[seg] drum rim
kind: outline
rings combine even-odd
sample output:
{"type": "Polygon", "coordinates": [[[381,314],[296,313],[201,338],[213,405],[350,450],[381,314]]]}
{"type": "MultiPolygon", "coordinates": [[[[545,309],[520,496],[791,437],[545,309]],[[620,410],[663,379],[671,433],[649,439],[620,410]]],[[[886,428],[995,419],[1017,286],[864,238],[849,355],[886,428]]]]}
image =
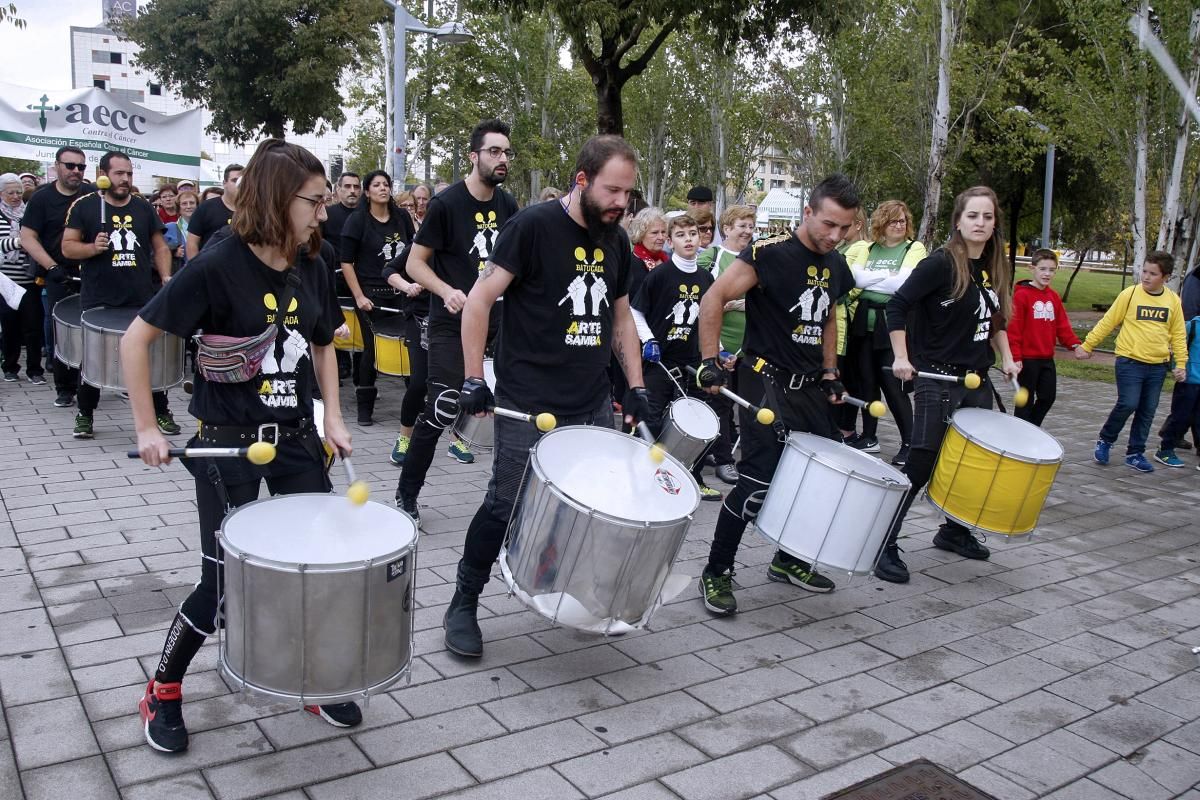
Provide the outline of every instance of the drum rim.
{"type": "Polygon", "coordinates": [[[686,519],[693,519],[701,501],[699,489],[691,472],[676,458],[664,450],[663,455],[696,485],[695,503],[691,510],[682,516],[669,520],[631,522],[631,518],[615,516],[607,512],[597,510],[584,504],[567,494],[564,488],[549,478],[537,457],[536,445],[559,432],[583,429],[602,431],[612,435],[627,437],[649,449],[650,445],[638,438],[607,427],[592,425],[569,425],[555,428],[541,436],[530,450],[529,466],[545,486],[575,510],[594,516],[598,519],[629,528],[648,528],[653,529],[673,527],[686,519]]]}
{"type": "Polygon", "coordinates": [[[258,499],[237,507],[225,516],[217,533],[222,549],[226,555],[232,555],[240,562],[247,562],[276,571],[295,573],[322,573],[355,572],[385,563],[407,553],[415,552],[420,536],[419,527],[409,514],[400,509],[381,503],[370,501],[386,509],[400,514],[413,524],[413,539],[407,545],[383,555],[355,561],[333,562],[315,565],[305,563],[303,571],[289,567],[298,567],[303,562],[290,562],[267,558],[249,553],[232,542],[226,534],[226,526],[237,512],[264,503],[283,498],[311,496],[337,498],[335,493],[303,492],[258,499]]]}
{"type": "Polygon", "coordinates": [[[1017,540],[1031,536],[1037,528],[1040,521],[1041,509],[1039,509],[1037,516],[1031,527],[1024,531],[1010,533],[986,527],[977,523],[972,523],[955,514],[949,512],[939,506],[930,493],[926,492],[924,497],[930,506],[949,519],[960,524],[972,532],[977,530],[989,535],[1002,536],[1007,540],[1017,540]]]}
{"type": "Polygon", "coordinates": [[[81,318],[83,311],[80,304],[80,295],[74,294],[66,297],[55,303],[51,310],[51,316],[53,320],[72,328],[81,328],[81,322],[76,324],[60,317],[58,311],[60,306],[69,307],[73,307],[78,310],[81,318]],[[71,304],[70,301],[76,301],[71,304]]]}
{"type": "Polygon", "coordinates": [[[798,442],[793,442],[793,438],[803,436],[846,446],[834,440],[806,432],[792,431],[784,443],[785,446],[791,445],[811,459],[824,466],[875,486],[889,490],[900,489],[907,492],[911,487],[911,482],[903,472],[877,459],[883,467],[899,475],[903,479],[899,481],[892,478],[880,478],[862,473],[852,468],[847,474],[844,466],[822,457],[820,453],[805,451],[798,442]]]}
{"type": "Polygon", "coordinates": [[[709,442],[720,436],[720,421],[719,417],[709,404],[698,398],[685,396],[674,399],[667,407],[667,415],[679,430],[689,437],[698,441],[709,442]],[[706,439],[686,431],[677,419],[674,412],[676,405],[684,402],[689,401],[688,406],[698,405],[708,412],[716,426],[717,432],[712,438],[706,439]]]}
{"type": "Polygon", "coordinates": [[[951,419],[950,426],[968,441],[991,453],[1017,461],[1040,466],[1054,464],[1061,464],[1065,455],[1065,450],[1057,439],[1031,423],[1009,416],[998,411],[991,411],[987,409],[960,409],[956,410],[951,419]],[[1060,449],[1057,458],[1040,459],[1030,456],[1026,456],[1007,451],[998,450],[993,446],[987,444],[964,429],[962,425],[958,424],[957,417],[959,412],[964,411],[982,411],[1001,415],[1008,419],[1015,420],[1026,424],[1048,437],[1060,449]]]}
{"type": "Polygon", "coordinates": [[[124,334],[129,328],[113,328],[107,327],[103,324],[91,323],[86,319],[87,315],[94,312],[107,311],[112,311],[133,310],[134,314],[129,321],[130,325],[140,314],[141,307],[125,306],[98,306],[91,308],[81,310],[81,327],[88,330],[107,333],[117,333],[124,334]]]}

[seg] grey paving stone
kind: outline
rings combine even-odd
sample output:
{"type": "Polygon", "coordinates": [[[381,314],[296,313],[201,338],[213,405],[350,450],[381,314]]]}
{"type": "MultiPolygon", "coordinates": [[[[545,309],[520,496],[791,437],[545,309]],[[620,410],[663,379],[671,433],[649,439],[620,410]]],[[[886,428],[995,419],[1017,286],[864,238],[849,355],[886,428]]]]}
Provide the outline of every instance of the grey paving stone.
{"type": "Polygon", "coordinates": [[[1162,683],[1138,696],[1138,700],[1186,719],[1200,719],[1200,674],[1194,671],[1190,671],[1172,680],[1162,683]]]}
{"type": "Polygon", "coordinates": [[[916,692],[946,682],[964,674],[973,672],[984,666],[979,662],[944,647],[925,651],[871,670],[869,674],[905,692],[916,692]]]}
{"type": "Polygon", "coordinates": [[[954,683],[947,683],[878,707],[876,712],[912,730],[922,733],[942,727],[954,721],[966,718],[996,703],[990,698],[954,683]]]}
{"type": "Polygon", "coordinates": [[[795,733],[810,727],[815,723],[803,714],[776,701],[769,701],[718,716],[680,728],[676,733],[690,743],[712,756],[720,756],[795,733]]]}
{"type": "Polygon", "coordinates": [[[162,800],[167,797],[173,800],[211,800],[212,795],[200,773],[193,772],[152,781],[122,788],[122,800],[162,800]]]}
{"type": "Polygon", "coordinates": [[[603,749],[606,744],[574,720],[565,720],[544,726],[493,738],[452,750],[451,755],[479,781],[488,781],[541,767],[603,749]]]}
{"type": "Polygon", "coordinates": [[[603,795],[599,800],[678,800],[678,795],[657,781],[651,781],[609,794],[603,795]]]}
{"type": "Polygon", "coordinates": [[[400,764],[366,771],[347,777],[307,787],[306,791],[313,800],[370,800],[386,797],[390,800],[419,800],[474,785],[468,773],[443,752],[400,764]]]}
{"type": "Polygon", "coordinates": [[[1068,672],[1031,656],[1023,654],[1008,660],[957,678],[956,682],[998,701],[1007,701],[1041,688],[1047,684],[1070,676],[1068,672]]]}
{"type": "Polygon", "coordinates": [[[97,754],[99,750],[78,697],[73,696],[19,706],[7,710],[8,722],[18,765],[22,771],[97,754]]]}
{"type": "Polygon", "coordinates": [[[575,683],[552,687],[483,704],[482,708],[510,731],[520,730],[619,705],[623,700],[593,679],[587,679],[575,683]]]}
{"type": "Polygon", "coordinates": [[[529,687],[513,675],[509,670],[501,668],[479,672],[442,680],[434,680],[394,691],[390,694],[414,717],[420,717],[470,705],[496,700],[529,691],[529,687]]]}
{"type": "Polygon", "coordinates": [[[868,710],[815,726],[783,741],[781,745],[784,749],[821,770],[860,756],[869,754],[888,746],[912,737],[912,731],[898,725],[874,712],[868,710]]]}
{"type": "Polygon", "coordinates": [[[457,800],[513,800],[517,798],[521,800],[572,800],[585,797],[552,769],[544,768],[526,772],[477,786],[454,791],[452,796],[457,800]]]}
{"type": "Polygon", "coordinates": [[[1010,741],[1018,744],[1026,742],[1087,716],[1089,711],[1085,708],[1044,691],[1039,690],[982,712],[971,718],[971,722],[1010,741]]]}
{"type": "MultiPolygon", "coordinates": [[[[482,659],[464,659],[443,650],[425,655],[424,660],[444,677],[453,677],[470,673],[493,669],[511,664],[551,655],[551,652],[526,635],[489,642],[485,631],[486,654],[482,659]]],[[[442,638],[442,631],[436,631],[436,639],[440,642],[442,638]]]]}
{"type": "Polygon", "coordinates": [[[1125,760],[1119,759],[1111,764],[1090,774],[1089,778],[1102,788],[1117,793],[1120,797],[1140,800],[1169,800],[1175,794],[1137,767],[1125,760]]]}
{"type": "Polygon", "coordinates": [[[821,650],[855,641],[869,635],[889,630],[889,626],[861,612],[854,612],[816,621],[784,633],[815,650],[821,650]]]}
{"type": "Polygon", "coordinates": [[[56,647],[58,645],[44,607],[4,613],[0,614],[0,656],[30,652],[56,647]]]}
{"type": "MultiPolygon", "coordinates": [[[[302,786],[309,787],[310,794],[318,789],[314,784],[324,780],[370,769],[371,764],[349,739],[344,738],[255,757],[205,770],[204,774],[218,800],[243,800],[263,794],[302,786]]],[[[348,792],[340,797],[355,796],[348,792]]]]}
{"type": "Polygon", "coordinates": [[[119,796],[102,757],[94,756],[22,772],[25,800],[60,800],[67,795],[73,800],[118,800],[119,796]]]}
{"type": "Polygon", "coordinates": [[[792,632],[787,631],[743,640],[700,651],[695,655],[726,673],[730,674],[742,672],[757,667],[765,667],[811,652],[812,648],[785,634],[792,632]]]}
{"type": "Polygon", "coordinates": [[[69,672],[58,648],[0,657],[0,693],[5,707],[10,708],[18,705],[72,695],[75,691],[69,672]]]}
{"type": "Polygon", "coordinates": [[[771,796],[777,800],[810,800],[823,797],[886,771],[892,767],[890,763],[875,755],[867,755],[829,769],[824,770],[790,785],[772,790],[771,796]]]}
{"type": "Polygon", "coordinates": [[[660,778],[662,782],[688,800],[736,800],[750,797],[810,774],[814,771],[773,746],[765,745],[759,747],[713,760],[660,778]]]}
{"type": "Polygon", "coordinates": [[[1037,795],[1028,789],[1013,782],[982,765],[976,765],[965,770],[956,776],[971,785],[1004,800],[1037,800],[1037,795]]]}
{"type": "Polygon", "coordinates": [[[384,727],[354,735],[354,740],[375,765],[383,765],[427,755],[504,734],[504,728],[477,706],[472,706],[384,727]]]}
{"type": "Polygon", "coordinates": [[[1012,747],[1010,742],[967,721],[959,721],[882,750],[877,754],[897,765],[906,763],[921,758],[926,758],[953,772],[964,770],[1012,747]]]}
{"type": "Polygon", "coordinates": [[[1171,714],[1135,700],[1124,704],[1113,706],[1090,717],[1070,725],[1067,729],[1120,754],[1130,753],[1182,725],[1183,721],[1171,714]]]}
{"type": "Polygon", "coordinates": [[[693,686],[687,689],[688,693],[720,712],[726,712],[770,699],[790,691],[798,691],[812,685],[811,681],[779,664],[751,670],[693,686]]]}
{"type": "MultiPolygon", "coordinates": [[[[42,601],[32,577],[27,574],[15,574],[0,577],[0,612],[5,612],[42,607],[42,601]]],[[[14,547],[13,552],[18,552],[14,547]]]]}
{"type": "Polygon", "coordinates": [[[865,674],[860,674],[829,682],[813,688],[780,697],[779,701],[818,722],[824,722],[885,703],[903,696],[903,692],[876,678],[865,674]]]}
{"type": "Polygon", "coordinates": [[[1167,621],[1151,614],[1140,614],[1092,629],[1095,634],[1118,642],[1132,648],[1144,647],[1160,640],[1168,638],[1186,629],[1183,625],[1167,621]]]}
{"type": "Polygon", "coordinates": [[[1122,703],[1138,693],[1154,685],[1155,681],[1111,663],[1103,663],[1046,686],[1046,690],[1095,711],[1105,708],[1115,703],[1122,703]]]}
{"type": "Polygon", "coordinates": [[[817,683],[821,683],[858,672],[862,672],[895,660],[893,656],[862,642],[854,642],[786,661],[784,665],[817,683]]]}
{"type": "Polygon", "coordinates": [[[1087,774],[1090,769],[1059,752],[1040,745],[1037,740],[1017,747],[985,762],[986,767],[1011,781],[1027,788],[1042,796],[1087,774]]]}
{"type": "Polygon", "coordinates": [[[903,658],[970,636],[969,632],[939,619],[932,619],[919,622],[870,637],[866,640],[869,644],[896,657],[903,658]]]}
{"type": "Polygon", "coordinates": [[[1058,609],[1015,623],[1014,627],[1053,641],[1059,641],[1088,632],[1107,624],[1107,620],[1103,617],[1072,607],[1058,609]]]}
{"type": "Polygon", "coordinates": [[[739,640],[757,637],[797,627],[812,621],[811,617],[789,605],[772,605],[764,607],[746,610],[730,617],[714,618],[706,612],[707,620],[704,624],[721,635],[733,640],[739,640]]]}
{"type": "Polygon", "coordinates": [[[682,655],[600,676],[598,681],[625,700],[633,701],[723,677],[722,672],[694,655],[682,655]]]}
{"type": "Polygon", "coordinates": [[[1111,661],[1129,652],[1129,648],[1112,641],[1088,633],[1036,650],[1032,653],[1035,657],[1071,672],[1080,672],[1095,665],[1111,661]]]}
{"type": "Polygon", "coordinates": [[[865,609],[861,613],[892,628],[898,628],[917,622],[942,616],[961,610],[961,606],[926,595],[917,595],[865,609]]]}
{"type": "MultiPolygon", "coordinates": [[[[240,724],[190,735],[188,751],[171,756],[167,763],[163,755],[142,743],[135,747],[108,753],[106,758],[118,786],[125,786],[155,779],[169,773],[197,770],[234,762],[250,757],[272,752],[272,747],[254,722],[240,724]],[[169,763],[170,769],[164,769],[169,763]]],[[[131,725],[137,726],[136,718],[128,720],[131,725]]]]}
{"type": "Polygon", "coordinates": [[[1048,640],[1030,633],[1008,626],[948,643],[946,648],[984,664],[993,664],[1048,644],[1048,640]]]}
{"type": "Polygon", "coordinates": [[[617,744],[664,731],[679,729],[692,723],[715,716],[714,710],[683,692],[673,692],[665,695],[656,696],[578,717],[577,721],[591,732],[609,744],[617,744]]]}
{"type": "Polygon", "coordinates": [[[665,733],[559,763],[555,768],[575,786],[591,797],[636,785],[697,764],[707,760],[703,753],[671,734],[665,733]]]}
{"type": "MultiPolygon", "coordinates": [[[[283,749],[326,740],[345,735],[346,731],[332,726],[312,714],[287,713],[258,719],[258,724],[275,749],[283,749]]],[[[371,698],[367,704],[360,703],[363,716],[363,722],[354,729],[355,734],[389,726],[410,719],[409,715],[388,695],[379,695],[371,698]]]]}
{"type": "Polygon", "coordinates": [[[729,642],[730,638],[703,624],[695,624],[676,629],[661,631],[631,639],[614,643],[613,647],[641,664],[658,661],[675,656],[717,646],[729,642]]]}
{"type": "Polygon", "coordinates": [[[1089,779],[1085,778],[1074,782],[1046,796],[1043,800],[1128,800],[1122,796],[1109,790],[1089,779]]]}
{"type": "Polygon", "coordinates": [[[573,681],[615,671],[637,665],[635,661],[608,644],[551,656],[510,666],[510,671],[520,679],[535,689],[573,681]]]}

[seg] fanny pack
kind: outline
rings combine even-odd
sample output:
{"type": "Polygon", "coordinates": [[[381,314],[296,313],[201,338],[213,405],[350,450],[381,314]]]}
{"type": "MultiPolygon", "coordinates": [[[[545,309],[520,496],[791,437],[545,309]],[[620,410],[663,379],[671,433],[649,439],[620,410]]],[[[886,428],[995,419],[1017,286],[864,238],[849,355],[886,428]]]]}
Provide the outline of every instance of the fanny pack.
{"type": "Polygon", "coordinates": [[[246,382],[257,375],[268,352],[273,348],[279,334],[283,329],[283,320],[301,280],[298,273],[293,268],[288,274],[285,287],[276,306],[276,322],[258,335],[249,337],[236,337],[217,334],[197,334],[192,337],[196,345],[196,369],[206,381],[229,384],[246,382]]]}

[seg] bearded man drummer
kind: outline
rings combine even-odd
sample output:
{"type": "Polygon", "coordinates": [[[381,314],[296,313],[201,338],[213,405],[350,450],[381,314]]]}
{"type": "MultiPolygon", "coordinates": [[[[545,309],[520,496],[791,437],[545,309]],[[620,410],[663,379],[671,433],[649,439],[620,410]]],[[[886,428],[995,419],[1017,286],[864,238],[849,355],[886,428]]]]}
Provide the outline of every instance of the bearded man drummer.
{"type": "MultiPolygon", "coordinates": [[[[755,242],[742,251],[702,298],[699,319],[702,362],[696,381],[712,394],[727,380],[718,353],[723,310],[727,301],[746,296],[746,330],[738,377],[740,391],[748,400],[776,412],[773,425],[760,425],[753,414],[739,408],[742,437],[738,483],[725,499],[719,515],[708,562],[698,584],[706,608],[715,615],[731,615],[738,610],[731,583],[735,556],[746,525],[757,517],[783,451],[789,431],[805,432],[840,440],[829,405],[840,402],[844,389],[838,379],[835,303],[856,284],[844,258],[834,249],[853,224],[860,201],[857,189],[846,177],[835,173],[816,185],[804,210],[804,219],[794,232],[755,242]]],[[[835,584],[807,563],[779,550],[768,568],[769,580],[790,583],[812,592],[830,592],[835,584]]]]}
{"type": "MultiPolygon", "coordinates": [[[[547,411],[556,415],[559,425],[613,425],[608,369],[613,354],[622,367],[630,387],[624,398],[625,421],[631,425],[646,418],[649,412],[642,374],[639,341],[627,294],[633,253],[626,235],[618,225],[636,181],[637,156],[623,137],[603,135],[590,138],[577,157],[574,187],[562,200],[531,205],[512,218],[504,229],[463,309],[462,336],[466,376],[459,402],[464,413],[482,414],[495,405],[533,414],[547,411]],[[502,295],[505,300],[495,369],[498,381],[494,398],[483,377],[483,358],[491,307],[502,295]]],[[[499,554],[532,446],[540,435],[535,427],[525,422],[496,417],[493,474],[484,500],[468,527],[463,557],[458,564],[456,589],[444,618],[447,649],[468,658],[482,656],[482,635],[476,618],[478,597],[499,554]]]]}

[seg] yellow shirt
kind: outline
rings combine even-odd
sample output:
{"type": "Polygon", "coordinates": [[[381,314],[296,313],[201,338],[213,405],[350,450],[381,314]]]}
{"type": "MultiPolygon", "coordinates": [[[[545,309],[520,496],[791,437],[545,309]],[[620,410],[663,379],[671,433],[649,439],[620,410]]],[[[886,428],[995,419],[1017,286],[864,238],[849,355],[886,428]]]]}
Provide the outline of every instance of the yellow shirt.
{"type": "Polygon", "coordinates": [[[1169,361],[1173,351],[1177,368],[1186,368],[1188,354],[1182,306],[1178,295],[1167,287],[1158,295],[1150,295],[1139,284],[1127,288],[1120,293],[1106,314],[1088,335],[1082,346],[1089,353],[1117,326],[1121,327],[1116,343],[1116,354],[1142,362],[1156,364],[1169,361]]]}

